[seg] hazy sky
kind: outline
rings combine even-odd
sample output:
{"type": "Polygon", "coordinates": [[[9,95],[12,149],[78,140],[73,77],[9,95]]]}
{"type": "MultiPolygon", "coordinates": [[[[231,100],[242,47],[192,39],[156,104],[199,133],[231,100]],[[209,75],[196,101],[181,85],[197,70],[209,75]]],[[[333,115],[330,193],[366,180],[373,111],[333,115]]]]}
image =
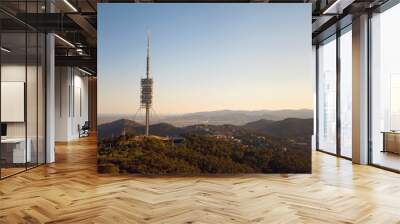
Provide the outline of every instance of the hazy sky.
{"type": "Polygon", "coordinates": [[[146,68],[146,32],[150,29],[151,35],[152,74],[154,81],[154,110],[160,114],[183,113],[226,109],[241,110],[312,108],[312,103],[311,18],[311,4],[99,4],[98,21],[98,92],[99,114],[133,114],[138,110],[140,99],[140,78],[144,77],[146,68]]]}

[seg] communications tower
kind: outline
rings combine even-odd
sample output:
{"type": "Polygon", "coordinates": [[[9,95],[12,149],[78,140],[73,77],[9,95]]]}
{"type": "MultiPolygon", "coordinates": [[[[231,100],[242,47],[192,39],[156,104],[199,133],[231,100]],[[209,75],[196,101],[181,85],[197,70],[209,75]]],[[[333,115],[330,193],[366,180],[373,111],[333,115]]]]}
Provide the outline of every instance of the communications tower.
{"type": "Polygon", "coordinates": [[[145,136],[149,136],[150,115],[150,110],[152,106],[153,90],[153,80],[151,76],[151,72],[150,67],[151,66],[150,61],[150,35],[148,32],[147,37],[147,48],[146,73],[146,77],[141,79],[141,108],[145,108],[145,136]]]}

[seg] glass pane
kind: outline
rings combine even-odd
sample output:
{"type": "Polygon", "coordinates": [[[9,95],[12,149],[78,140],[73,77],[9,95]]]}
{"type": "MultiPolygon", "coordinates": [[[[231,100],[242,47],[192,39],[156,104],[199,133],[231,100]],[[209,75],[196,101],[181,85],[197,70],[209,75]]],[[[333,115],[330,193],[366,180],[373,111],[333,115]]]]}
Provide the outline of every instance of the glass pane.
{"type": "Polygon", "coordinates": [[[38,140],[38,163],[41,164],[45,163],[45,56],[46,58],[45,49],[45,35],[40,33],[38,37],[39,38],[38,47],[38,60],[39,58],[38,67],[38,79],[37,77],[38,85],[38,140]]]}
{"type": "Polygon", "coordinates": [[[28,168],[33,167],[37,165],[38,156],[37,137],[38,128],[37,121],[37,86],[38,66],[37,68],[38,60],[38,48],[37,50],[38,42],[38,36],[36,32],[27,33],[28,42],[27,50],[28,48],[27,63],[27,79],[26,83],[27,89],[26,100],[27,106],[26,111],[27,109],[27,148],[31,157],[27,164],[28,168]]]}
{"type": "MultiPolygon", "coordinates": [[[[1,38],[1,85],[1,106],[2,138],[0,146],[0,165],[2,178],[45,162],[45,82],[44,68],[45,62],[45,35],[28,28],[22,23],[0,12],[0,19],[8,22],[0,22],[1,38]]],[[[45,0],[38,1],[1,1],[0,6],[11,12],[18,13],[43,13],[45,10],[45,0]]]]}
{"type": "Polygon", "coordinates": [[[390,126],[392,131],[400,131],[400,101],[398,96],[400,96],[400,73],[395,73],[390,75],[390,122],[390,126]]]}
{"type": "Polygon", "coordinates": [[[340,38],[340,66],[341,70],[340,85],[340,110],[341,132],[341,155],[347,157],[352,158],[352,35],[351,30],[344,34],[340,38]]]}
{"type": "Polygon", "coordinates": [[[16,173],[25,170],[26,162],[30,162],[31,156],[31,151],[26,149],[26,134],[25,109],[26,69],[26,33],[1,33],[1,42],[3,49],[8,49],[0,51],[2,55],[1,68],[1,118],[2,128],[1,145],[2,177],[8,176],[16,173]]]}
{"type": "Polygon", "coordinates": [[[318,91],[319,91],[318,103],[319,111],[319,119],[318,123],[319,131],[319,149],[332,153],[336,153],[336,41],[333,37],[332,40],[320,46],[318,50],[319,64],[319,77],[318,81],[319,85],[318,91]]]}
{"type": "Polygon", "coordinates": [[[372,98],[371,102],[372,106],[371,118],[372,122],[372,162],[378,165],[398,170],[400,170],[400,112],[399,108],[400,96],[400,65],[399,61],[400,43],[399,44],[400,34],[397,28],[400,21],[400,5],[398,5],[380,14],[375,15],[372,19],[372,44],[373,48],[372,63],[372,98]]]}

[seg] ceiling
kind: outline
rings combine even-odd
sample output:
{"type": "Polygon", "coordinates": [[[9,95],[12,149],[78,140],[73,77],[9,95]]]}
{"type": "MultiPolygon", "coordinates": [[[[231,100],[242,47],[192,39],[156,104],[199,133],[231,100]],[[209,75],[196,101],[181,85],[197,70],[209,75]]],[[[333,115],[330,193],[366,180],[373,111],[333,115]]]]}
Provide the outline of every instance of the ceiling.
{"type": "MultiPolygon", "coordinates": [[[[190,2],[182,0],[83,0],[47,0],[48,4],[46,6],[46,0],[25,1],[17,0],[1,0],[0,5],[0,17],[2,32],[16,33],[27,29],[42,32],[53,32],[57,34],[56,42],[56,65],[62,65],[79,66],[96,74],[97,60],[97,3],[110,3],[167,2],[190,2]]],[[[341,27],[346,25],[346,18],[351,24],[351,17],[382,4],[388,0],[247,0],[196,0],[191,2],[241,2],[264,3],[311,3],[313,11],[312,24],[313,42],[315,43],[335,32],[338,20],[343,20],[341,27]]],[[[6,38],[12,38],[10,33],[6,38]]],[[[18,36],[15,41],[19,40],[18,36]]]]}

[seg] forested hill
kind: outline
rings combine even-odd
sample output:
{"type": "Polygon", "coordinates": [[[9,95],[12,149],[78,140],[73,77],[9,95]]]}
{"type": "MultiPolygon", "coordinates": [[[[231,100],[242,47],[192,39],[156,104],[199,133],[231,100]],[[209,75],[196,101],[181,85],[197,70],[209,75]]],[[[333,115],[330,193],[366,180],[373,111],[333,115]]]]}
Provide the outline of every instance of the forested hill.
{"type": "MultiPolygon", "coordinates": [[[[229,135],[251,133],[256,133],[270,136],[286,138],[303,137],[311,136],[313,132],[313,119],[288,118],[283,120],[275,121],[262,119],[254,122],[251,122],[241,126],[235,125],[208,125],[202,124],[183,127],[176,127],[167,123],[159,123],[150,126],[150,131],[152,135],[176,137],[189,133],[210,134],[229,135]]],[[[126,119],[122,119],[104,124],[98,126],[98,137],[100,140],[108,138],[120,136],[124,132],[129,135],[142,135],[145,129],[143,125],[134,121],[126,119]]]]}

